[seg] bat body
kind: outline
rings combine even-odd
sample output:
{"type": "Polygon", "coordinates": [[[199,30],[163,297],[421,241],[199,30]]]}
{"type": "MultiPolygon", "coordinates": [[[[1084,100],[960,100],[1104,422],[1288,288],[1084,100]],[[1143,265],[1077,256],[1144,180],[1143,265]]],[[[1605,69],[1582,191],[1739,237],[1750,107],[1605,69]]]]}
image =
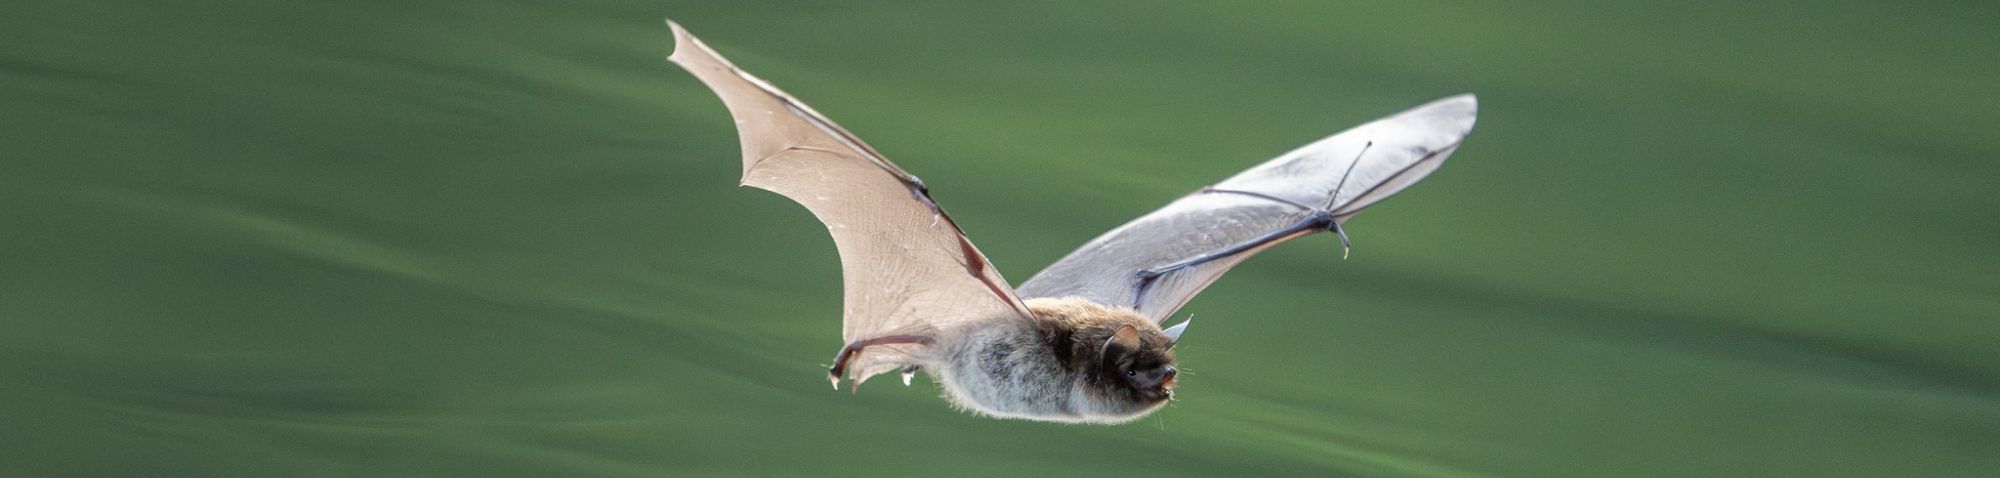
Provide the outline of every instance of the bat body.
{"type": "Polygon", "coordinates": [[[1007,316],[969,322],[965,328],[940,334],[934,356],[917,358],[957,407],[992,416],[1050,421],[1115,423],[1137,418],[1162,405],[1172,396],[1173,374],[1170,338],[1156,324],[1128,309],[1111,308],[1078,298],[1030,299],[1027,304],[1038,320],[1030,322],[1007,316]],[[1134,370],[1133,376],[1122,375],[1121,371],[1134,370]]]}
{"type": "Polygon", "coordinates": [[[1172,350],[1188,323],[1162,329],[1159,324],[1235,264],[1278,243],[1320,232],[1334,232],[1347,245],[1343,224],[1361,210],[1405,188],[1438,168],[1472,129],[1477,103],[1471,95],[1448,97],[1324,138],[1192,193],[1094,239],[1017,287],[1011,287],[929,195],[929,186],[805,104],[730,63],[670,21],[677,47],[667,59],[691,72],[721,98],[735,119],[743,151],[743,184],[777,192],[805,205],[827,228],[840,252],[844,286],[844,342],[828,372],[836,388],[844,377],[858,384],[879,374],[901,370],[906,384],[917,370],[928,373],[957,407],[993,417],[1079,423],[1119,423],[1145,416],[1172,398],[1177,377],[1172,350]]]}

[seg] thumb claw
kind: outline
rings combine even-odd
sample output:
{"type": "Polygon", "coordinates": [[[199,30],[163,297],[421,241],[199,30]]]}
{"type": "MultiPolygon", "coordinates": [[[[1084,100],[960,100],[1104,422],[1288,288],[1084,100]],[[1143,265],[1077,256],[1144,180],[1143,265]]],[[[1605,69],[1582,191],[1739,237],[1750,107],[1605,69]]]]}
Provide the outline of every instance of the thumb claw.
{"type": "Polygon", "coordinates": [[[840,376],[829,373],[829,378],[832,386],[834,390],[838,390],[840,382],[840,376]]]}
{"type": "Polygon", "coordinates": [[[1349,259],[1351,251],[1351,241],[1338,219],[1334,219],[1331,228],[1341,242],[1343,250],[1343,260],[1349,259]]]}

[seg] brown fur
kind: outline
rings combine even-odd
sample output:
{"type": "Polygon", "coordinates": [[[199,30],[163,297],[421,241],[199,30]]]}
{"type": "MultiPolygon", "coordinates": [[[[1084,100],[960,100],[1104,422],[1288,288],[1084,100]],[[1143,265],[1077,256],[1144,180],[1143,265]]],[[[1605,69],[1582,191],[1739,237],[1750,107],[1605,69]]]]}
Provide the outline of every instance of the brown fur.
{"type": "Polygon", "coordinates": [[[1051,347],[1073,373],[1089,373],[1103,364],[1103,344],[1122,327],[1130,326],[1139,331],[1142,344],[1140,352],[1153,355],[1154,361],[1172,363],[1171,344],[1159,326],[1130,308],[1114,308],[1075,298],[1031,300],[1028,304],[1039,320],[1039,326],[1051,347]]]}
{"type": "MultiPolygon", "coordinates": [[[[1081,380],[1088,391],[1108,399],[1146,403],[1140,391],[1129,387],[1120,370],[1130,367],[1148,368],[1173,364],[1172,343],[1159,326],[1130,308],[1104,306],[1081,298],[1033,299],[1028,305],[1038,318],[1038,328],[1042,331],[1046,344],[1070,373],[1081,380]],[[1110,338],[1125,326],[1138,330],[1139,346],[1134,349],[1104,346],[1110,338]],[[1114,354],[1107,362],[1106,352],[1114,354]]],[[[1173,383],[1170,378],[1167,384],[1170,389],[1173,383]]]]}

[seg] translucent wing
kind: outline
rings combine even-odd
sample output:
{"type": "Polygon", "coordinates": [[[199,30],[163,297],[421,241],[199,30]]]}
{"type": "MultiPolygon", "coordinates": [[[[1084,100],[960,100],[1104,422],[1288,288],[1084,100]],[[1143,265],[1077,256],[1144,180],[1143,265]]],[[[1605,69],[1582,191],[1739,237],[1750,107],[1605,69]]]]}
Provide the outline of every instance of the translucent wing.
{"type": "MultiPolygon", "coordinates": [[[[1014,315],[1031,321],[1032,316],[1000,275],[929,196],[922,183],[852,135],[796,99],[729,63],[674,22],[668,22],[676,37],[676,50],[667,58],[695,75],[721,98],[736,121],[743,152],[743,184],[779,193],[807,207],[831,232],[842,262],[845,306],[843,338],[851,344],[893,336],[927,337],[951,322],[1014,315]]],[[[903,362],[898,354],[923,344],[903,341],[891,346],[867,348],[846,365],[856,379],[893,369],[903,362]]]]}
{"type": "Polygon", "coordinates": [[[1230,268],[1258,252],[1290,239],[1337,228],[1349,217],[1412,184],[1438,168],[1470,132],[1476,116],[1476,99],[1469,94],[1442,99],[1338,133],[1290,152],[1178,200],[1092,240],[1025,282],[1018,290],[1024,298],[1079,296],[1108,305],[1129,306],[1160,322],[1230,268]]]}

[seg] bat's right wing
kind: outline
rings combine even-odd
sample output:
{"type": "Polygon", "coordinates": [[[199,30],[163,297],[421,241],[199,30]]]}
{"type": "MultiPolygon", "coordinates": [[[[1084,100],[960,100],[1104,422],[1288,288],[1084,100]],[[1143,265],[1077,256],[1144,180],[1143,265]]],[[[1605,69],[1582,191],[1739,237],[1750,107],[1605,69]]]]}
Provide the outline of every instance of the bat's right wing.
{"type": "Polygon", "coordinates": [[[1324,138],[1189,195],[1096,238],[1028,280],[1017,290],[1023,298],[1080,296],[1106,305],[1132,307],[1159,323],[1230,268],[1254,254],[1287,240],[1323,231],[1340,231],[1339,225],[1358,212],[1416,182],[1440,166],[1473,128],[1477,101],[1469,94],[1442,99],[1324,138]]]}
{"type": "Polygon", "coordinates": [[[928,345],[940,329],[959,321],[1014,316],[1031,321],[1033,316],[999,274],[931,198],[921,182],[851,134],[796,99],[729,63],[678,25],[668,21],[678,42],[669,60],[691,72],[721,98],[735,120],[743,149],[743,184],[777,192],[805,206],[828,228],[839,252],[843,272],[845,307],[843,337],[847,344],[837,356],[832,371],[837,382],[842,372],[858,380],[905,365],[909,349],[928,345]]]}

